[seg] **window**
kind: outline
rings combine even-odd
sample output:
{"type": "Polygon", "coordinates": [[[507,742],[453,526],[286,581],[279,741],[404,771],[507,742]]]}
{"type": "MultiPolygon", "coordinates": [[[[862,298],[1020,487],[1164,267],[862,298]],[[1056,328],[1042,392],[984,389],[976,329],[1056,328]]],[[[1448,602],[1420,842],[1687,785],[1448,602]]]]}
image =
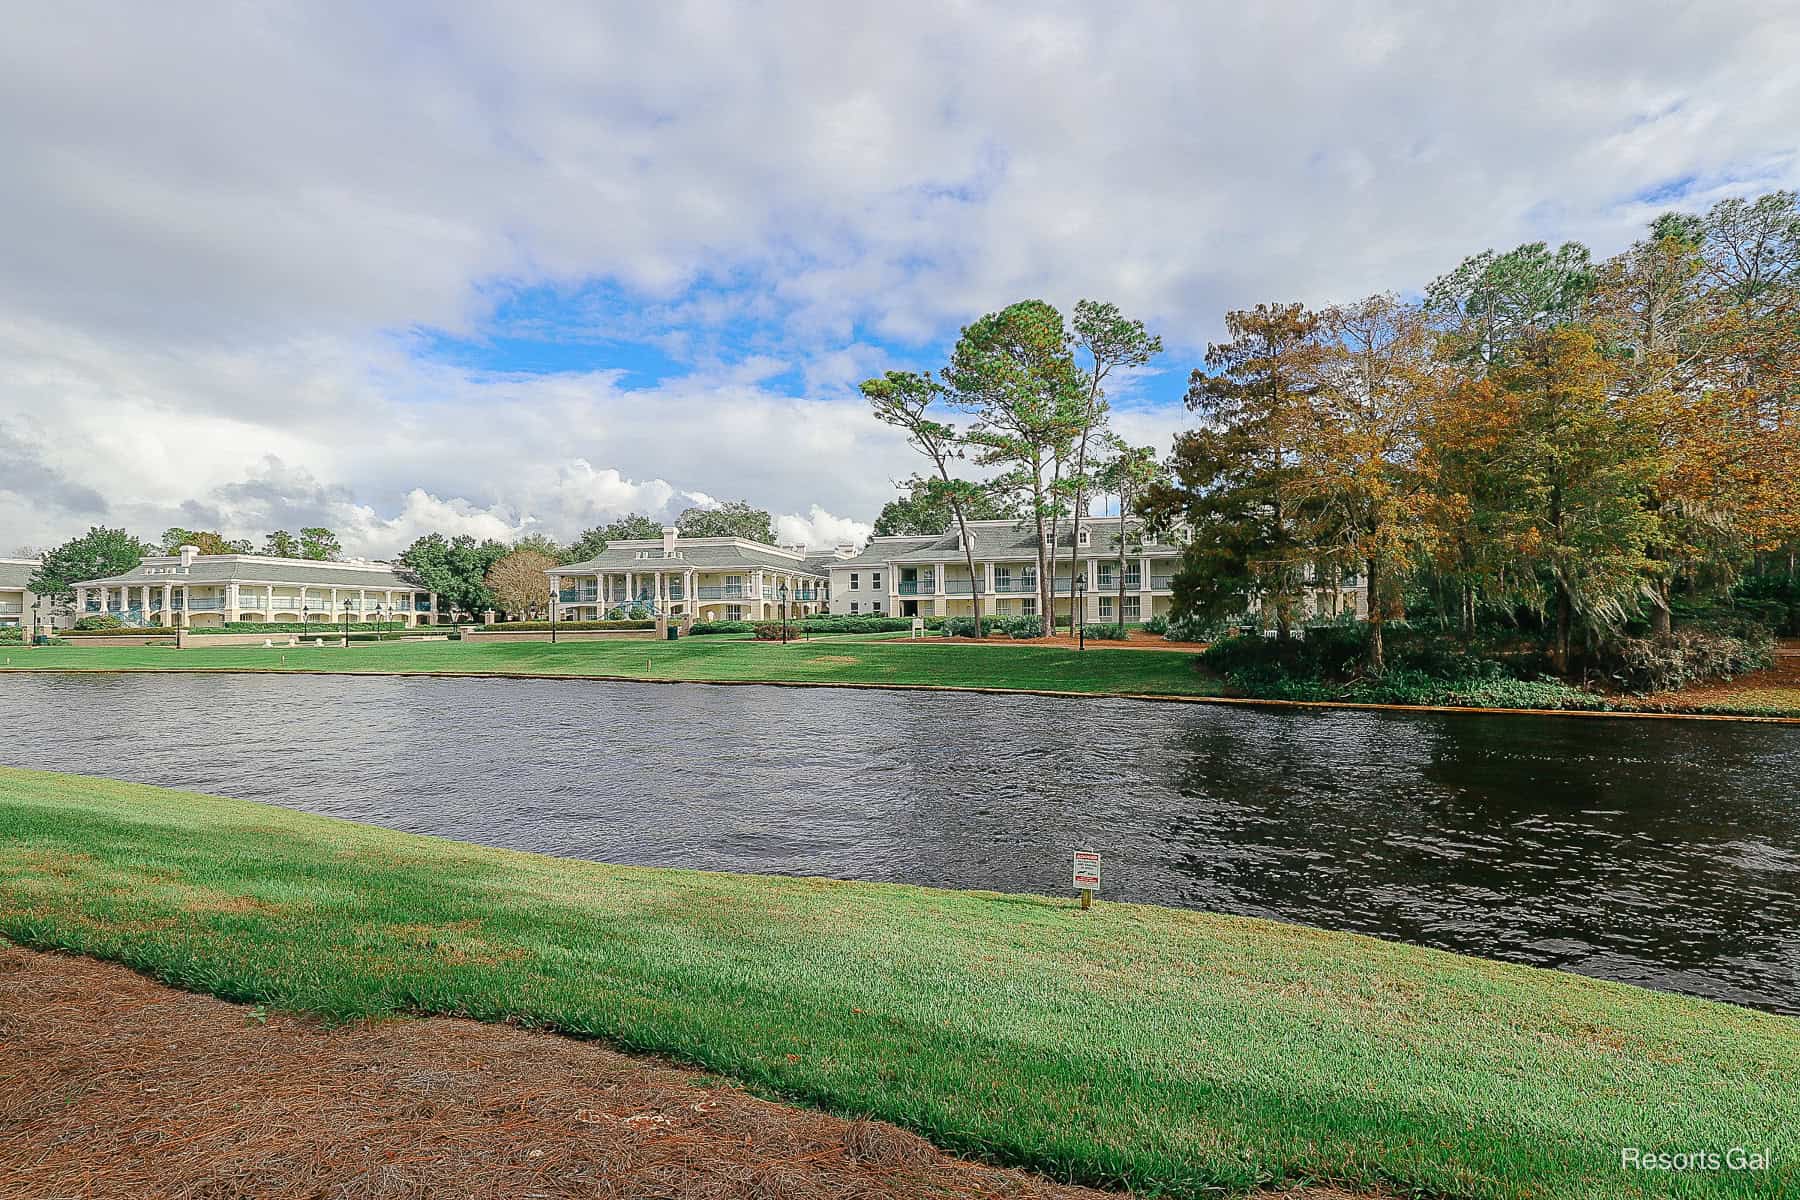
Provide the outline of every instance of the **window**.
{"type": "Polygon", "coordinates": [[[994,571],[995,591],[1004,592],[1009,590],[1011,582],[1011,568],[1007,566],[995,566],[994,571]]]}
{"type": "Polygon", "coordinates": [[[853,571],[849,576],[849,588],[853,590],[859,589],[859,573],[853,571]]]}
{"type": "Polygon", "coordinates": [[[1109,623],[1112,619],[1114,597],[1102,594],[1098,599],[1098,618],[1109,623]]]}
{"type": "Polygon", "coordinates": [[[1084,526],[1079,530],[1078,541],[1079,546],[1084,547],[1088,547],[1091,543],[1091,532],[1088,527],[1084,526]]]}
{"type": "Polygon", "coordinates": [[[726,608],[726,614],[725,619],[729,621],[741,621],[744,619],[742,606],[736,605],[728,605],[726,608]]]}
{"type": "Polygon", "coordinates": [[[881,601],[875,601],[871,607],[871,611],[877,614],[883,613],[883,607],[881,601]]]}
{"type": "Polygon", "coordinates": [[[1128,595],[1123,606],[1123,622],[1128,623],[1138,623],[1141,619],[1141,608],[1140,597],[1135,595],[1128,595]]]}
{"type": "Polygon", "coordinates": [[[880,591],[882,584],[882,580],[880,572],[871,572],[871,590],[880,591]]]}
{"type": "Polygon", "coordinates": [[[1025,598],[1020,601],[1020,613],[1024,616],[1033,616],[1037,615],[1037,598],[1034,596],[1025,598]]]}
{"type": "Polygon", "coordinates": [[[852,601],[849,605],[849,611],[852,615],[858,613],[859,609],[858,602],[852,601]]]}

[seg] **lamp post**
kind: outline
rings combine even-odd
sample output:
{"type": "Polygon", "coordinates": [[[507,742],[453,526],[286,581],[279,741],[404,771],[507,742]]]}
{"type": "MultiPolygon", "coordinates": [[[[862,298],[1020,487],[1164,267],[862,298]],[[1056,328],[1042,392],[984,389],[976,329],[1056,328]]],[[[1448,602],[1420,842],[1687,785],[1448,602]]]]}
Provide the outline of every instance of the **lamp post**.
{"type": "Polygon", "coordinates": [[[552,644],[557,644],[557,625],[560,594],[560,577],[552,576],[551,581],[549,607],[550,611],[551,639],[552,644]]]}
{"type": "Polygon", "coordinates": [[[781,605],[783,622],[782,641],[784,645],[788,642],[788,600],[789,592],[787,583],[784,581],[778,585],[778,595],[781,605]]]}
{"type": "Polygon", "coordinates": [[[350,645],[350,632],[351,616],[353,609],[353,602],[346,599],[343,606],[344,634],[344,648],[348,649],[350,645]]]}
{"type": "Polygon", "coordinates": [[[36,646],[39,635],[40,615],[43,602],[39,599],[34,601],[32,608],[31,645],[36,646]]]}
{"type": "Polygon", "coordinates": [[[1078,649],[1085,650],[1085,577],[1078,575],[1073,581],[1072,622],[1078,622],[1078,649]]]}

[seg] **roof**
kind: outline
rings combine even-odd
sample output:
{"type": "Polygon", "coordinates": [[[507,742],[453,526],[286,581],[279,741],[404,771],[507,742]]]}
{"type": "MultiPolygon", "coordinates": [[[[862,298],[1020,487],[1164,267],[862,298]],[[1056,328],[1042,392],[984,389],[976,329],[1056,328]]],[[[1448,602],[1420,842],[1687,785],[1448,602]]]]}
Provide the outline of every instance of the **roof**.
{"type": "Polygon", "coordinates": [[[30,576],[38,569],[40,564],[36,560],[14,559],[0,559],[0,589],[28,589],[30,576]]]}
{"type": "Polygon", "coordinates": [[[134,570],[114,576],[81,582],[72,586],[167,585],[205,585],[241,582],[384,589],[429,590],[401,577],[391,564],[340,563],[256,555],[202,555],[195,558],[190,566],[182,568],[179,556],[148,557],[134,570]]]}
{"type": "Polygon", "coordinates": [[[550,568],[549,574],[562,575],[592,572],[618,572],[692,569],[710,571],[737,569],[751,570],[768,569],[823,577],[823,572],[809,565],[811,560],[803,554],[741,539],[723,537],[713,538],[676,539],[676,557],[664,558],[662,541],[658,539],[623,540],[609,544],[606,550],[592,559],[550,568]]]}
{"type": "MultiPolygon", "coordinates": [[[[856,559],[833,565],[877,566],[886,563],[931,562],[964,558],[955,528],[945,534],[929,537],[875,538],[856,559]]],[[[1010,519],[968,522],[976,560],[1035,560],[1037,539],[1035,529],[1010,519]]],[[[1119,554],[1119,523],[1116,517],[1085,518],[1081,527],[1090,533],[1090,544],[1077,552],[1080,558],[1113,558],[1119,554]]],[[[1127,553],[1166,557],[1180,554],[1180,547],[1169,543],[1153,542],[1138,546],[1130,536],[1143,525],[1139,519],[1127,518],[1127,553]]],[[[1065,558],[1076,537],[1072,521],[1064,520],[1057,535],[1057,556],[1065,558]]]]}
{"type": "Polygon", "coordinates": [[[835,559],[827,564],[831,568],[849,568],[862,569],[879,568],[899,556],[934,545],[942,539],[937,536],[886,535],[872,538],[859,554],[847,559],[835,559]]]}

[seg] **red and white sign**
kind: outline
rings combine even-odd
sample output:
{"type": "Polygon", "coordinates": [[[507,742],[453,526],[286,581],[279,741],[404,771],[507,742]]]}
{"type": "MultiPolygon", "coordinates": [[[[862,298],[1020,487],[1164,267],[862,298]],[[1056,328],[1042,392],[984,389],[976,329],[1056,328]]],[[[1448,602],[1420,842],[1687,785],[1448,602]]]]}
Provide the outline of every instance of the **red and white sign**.
{"type": "Polygon", "coordinates": [[[1073,853],[1072,874],[1072,887],[1081,890],[1098,890],[1100,886],[1100,856],[1098,852],[1078,850],[1073,853]]]}

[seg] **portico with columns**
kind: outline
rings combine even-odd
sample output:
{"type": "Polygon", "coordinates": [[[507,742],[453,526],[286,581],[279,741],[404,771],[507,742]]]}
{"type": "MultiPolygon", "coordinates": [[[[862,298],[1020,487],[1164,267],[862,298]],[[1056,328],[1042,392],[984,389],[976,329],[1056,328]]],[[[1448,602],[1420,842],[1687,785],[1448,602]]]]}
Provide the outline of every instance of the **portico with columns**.
{"type": "Polygon", "coordinates": [[[74,617],[111,614],[129,625],[196,628],[217,627],[236,622],[334,624],[350,621],[410,626],[434,623],[436,595],[403,579],[388,564],[288,559],[257,555],[202,555],[189,545],[176,555],[147,558],[129,573],[75,584],[74,617]]]}
{"type": "Polygon", "coordinates": [[[829,578],[803,547],[784,547],[735,538],[682,538],[675,527],[664,527],[661,538],[612,542],[602,554],[585,562],[557,566],[548,571],[558,621],[603,620],[611,615],[652,614],[703,621],[780,619],[784,603],[790,619],[824,611],[829,599],[829,578]]]}

